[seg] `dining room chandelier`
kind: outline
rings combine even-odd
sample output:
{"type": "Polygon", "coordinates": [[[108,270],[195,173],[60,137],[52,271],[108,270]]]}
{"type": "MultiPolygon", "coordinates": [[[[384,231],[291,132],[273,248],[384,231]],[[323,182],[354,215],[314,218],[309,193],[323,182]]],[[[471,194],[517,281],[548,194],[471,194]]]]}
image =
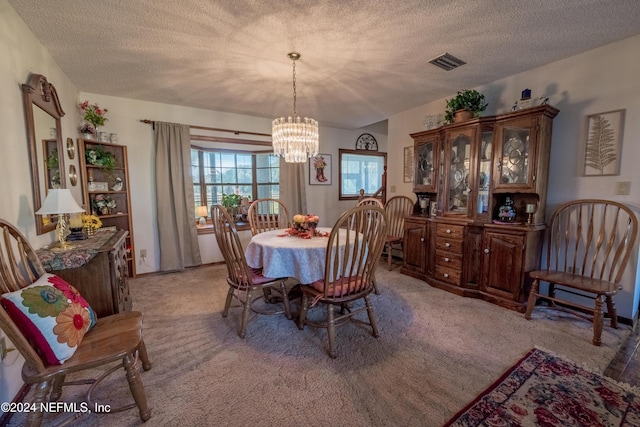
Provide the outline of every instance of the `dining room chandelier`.
{"type": "Polygon", "coordinates": [[[305,117],[301,119],[296,112],[296,76],[295,61],[301,57],[300,53],[292,52],[287,55],[293,62],[293,116],[276,118],[272,123],[272,141],[274,153],[284,158],[285,162],[292,163],[303,163],[310,157],[315,156],[318,152],[318,122],[314,119],[305,117]]]}

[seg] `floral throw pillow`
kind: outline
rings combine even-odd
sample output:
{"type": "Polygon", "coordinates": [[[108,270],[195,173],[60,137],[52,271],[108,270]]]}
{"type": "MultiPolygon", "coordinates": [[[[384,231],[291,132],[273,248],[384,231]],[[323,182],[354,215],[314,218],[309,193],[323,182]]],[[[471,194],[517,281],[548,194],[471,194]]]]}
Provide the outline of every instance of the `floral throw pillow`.
{"type": "Polygon", "coordinates": [[[94,311],[76,289],[61,278],[52,274],[44,274],[35,283],[17,291],[3,294],[0,301],[6,311],[46,364],[51,365],[62,364],[73,355],[86,333],[96,323],[96,316],[94,311]]]}

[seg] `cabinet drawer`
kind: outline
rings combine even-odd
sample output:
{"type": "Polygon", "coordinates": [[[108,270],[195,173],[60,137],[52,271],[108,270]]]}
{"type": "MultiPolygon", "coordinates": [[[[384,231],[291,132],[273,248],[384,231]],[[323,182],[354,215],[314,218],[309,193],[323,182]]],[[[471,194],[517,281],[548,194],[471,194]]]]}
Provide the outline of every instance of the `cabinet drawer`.
{"type": "Polygon", "coordinates": [[[450,252],[456,254],[462,254],[462,241],[459,241],[451,239],[441,238],[437,238],[435,244],[436,242],[436,249],[442,251],[450,252]]]}
{"type": "Polygon", "coordinates": [[[456,240],[462,241],[463,237],[464,230],[464,226],[447,224],[437,224],[436,229],[436,233],[437,237],[441,237],[456,240]]]}
{"type": "Polygon", "coordinates": [[[436,264],[435,271],[435,278],[439,280],[453,284],[459,286],[461,281],[461,273],[460,269],[449,268],[449,267],[436,264]]]}
{"type": "Polygon", "coordinates": [[[447,251],[436,250],[436,264],[442,266],[459,270],[461,270],[462,266],[461,255],[452,253],[447,251]]]}

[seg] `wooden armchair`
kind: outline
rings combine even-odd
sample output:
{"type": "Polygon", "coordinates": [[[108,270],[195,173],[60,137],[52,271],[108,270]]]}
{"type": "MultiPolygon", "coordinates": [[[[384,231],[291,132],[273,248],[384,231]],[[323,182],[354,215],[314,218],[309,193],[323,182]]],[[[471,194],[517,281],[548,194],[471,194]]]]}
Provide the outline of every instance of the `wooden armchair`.
{"type": "MultiPolygon", "coordinates": [[[[232,301],[234,297],[243,307],[239,336],[245,338],[252,303],[257,299],[256,291],[262,289],[275,288],[281,293],[285,316],[291,319],[290,306],[287,291],[286,282],[287,278],[268,278],[262,275],[262,269],[255,269],[248,266],[246,260],[243,247],[239,238],[234,222],[227,212],[225,208],[220,205],[214,205],[211,210],[211,216],[217,242],[226,264],[228,272],[227,282],[229,286],[228,292],[222,316],[226,318],[232,301]]],[[[279,314],[284,311],[275,311],[265,312],[254,310],[254,312],[261,314],[279,314]]]]}
{"type": "Polygon", "coordinates": [[[363,205],[352,208],[339,217],[332,229],[327,244],[324,278],[309,285],[302,286],[302,299],[298,327],[303,330],[305,324],[315,327],[326,328],[328,332],[329,354],[331,358],[336,358],[336,327],[350,320],[370,326],[374,337],[378,337],[378,331],[369,294],[374,290],[375,272],[383,247],[387,233],[387,215],[379,206],[363,205]],[[325,304],[327,309],[326,317],[319,321],[310,321],[307,316],[308,308],[318,303],[325,304]],[[369,323],[352,317],[366,309],[369,323]],[[334,312],[334,307],[341,307],[337,316],[334,312]],[[363,300],[363,305],[356,307],[357,300],[363,300]]]}
{"type": "Polygon", "coordinates": [[[33,249],[22,233],[6,221],[0,219],[0,229],[2,236],[0,243],[0,290],[3,294],[2,307],[0,311],[0,326],[26,361],[22,370],[22,378],[26,383],[35,385],[35,393],[33,402],[38,410],[27,415],[26,426],[40,426],[44,414],[39,411],[40,403],[55,401],[60,398],[63,386],[70,385],[91,384],[86,394],[86,402],[93,408],[92,393],[102,380],[119,368],[124,368],[131,392],[135,403],[119,408],[115,408],[110,412],[117,412],[137,406],[141,420],[147,421],[151,416],[141,378],[136,366],[138,356],[145,371],[151,369],[151,365],[142,336],[142,313],[135,311],[125,312],[97,319],[96,324],[84,334],[73,355],[61,364],[47,364],[45,360],[23,333],[20,328],[7,311],[8,303],[4,298],[10,293],[21,291],[44,275],[45,271],[33,249]],[[110,369],[96,379],[69,382],[65,382],[65,378],[68,374],[107,365],[110,369]],[[113,367],[113,362],[120,363],[113,367]]]}
{"type": "Polygon", "coordinates": [[[603,325],[603,302],[607,307],[607,314],[611,319],[611,326],[617,328],[617,314],[613,297],[621,287],[620,282],[636,239],[638,224],[635,214],[625,205],[612,201],[592,199],[585,199],[566,203],[559,207],[551,217],[547,243],[547,269],[529,272],[533,280],[525,315],[526,319],[531,319],[532,311],[538,299],[549,300],[554,307],[563,309],[569,307],[573,313],[583,316],[585,312],[591,314],[586,317],[593,321],[593,345],[600,345],[603,325]],[[594,307],[587,307],[577,302],[575,297],[570,299],[557,297],[557,292],[595,300],[594,307]],[[539,281],[547,282],[549,286],[547,296],[539,293],[539,281]]]}
{"type": "Polygon", "coordinates": [[[404,234],[404,218],[413,212],[414,201],[410,198],[406,196],[394,196],[385,203],[385,208],[389,221],[388,234],[386,238],[384,254],[386,253],[388,264],[388,270],[391,270],[393,257],[392,253],[395,246],[399,246],[400,251],[402,249],[404,234]]]}
{"type": "Polygon", "coordinates": [[[264,198],[258,199],[251,203],[248,212],[248,217],[252,233],[254,235],[267,231],[278,229],[282,229],[290,227],[290,219],[287,207],[277,199],[264,198]]]}

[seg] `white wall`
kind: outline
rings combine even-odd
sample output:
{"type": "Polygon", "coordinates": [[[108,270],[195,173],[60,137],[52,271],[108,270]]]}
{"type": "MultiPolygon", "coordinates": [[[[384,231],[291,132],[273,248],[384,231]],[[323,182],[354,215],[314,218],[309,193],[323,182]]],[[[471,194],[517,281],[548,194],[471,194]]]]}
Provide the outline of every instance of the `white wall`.
{"type": "MultiPolygon", "coordinates": [[[[548,96],[551,104],[561,110],[553,122],[552,150],[550,164],[547,217],[559,204],[569,200],[583,198],[603,198],[625,203],[640,214],[640,169],[637,164],[640,157],[640,94],[638,79],[640,72],[640,35],[475,88],[486,96],[489,105],[484,115],[507,113],[524,88],[532,89],[532,97],[548,96]],[[624,128],[620,176],[592,177],[581,176],[579,161],[585,143],[586,116],[591,114],[626,108],[626,120],[624,128]],[[613,194],[617,181],[631,181],[631,194],[625,196],[613,194]]],[[[424,130],[423,122],[424,116],[445,112],[445,99],[441,99],[389,117],[388,148],[390,165],[402,164],[402,148],[413,144],[409,133],[424,130]]],[[[619,315],[633,319],[637,313],[640,285],[640,278],[638,274],[638,242],[623,279],[623,289],[615,298],[619,315]]],[[[403,183],[402,170],[394,168],[389,172],[389,186],[395,185],[402,194],[411,195],[411,183],[403,183]]]]}

